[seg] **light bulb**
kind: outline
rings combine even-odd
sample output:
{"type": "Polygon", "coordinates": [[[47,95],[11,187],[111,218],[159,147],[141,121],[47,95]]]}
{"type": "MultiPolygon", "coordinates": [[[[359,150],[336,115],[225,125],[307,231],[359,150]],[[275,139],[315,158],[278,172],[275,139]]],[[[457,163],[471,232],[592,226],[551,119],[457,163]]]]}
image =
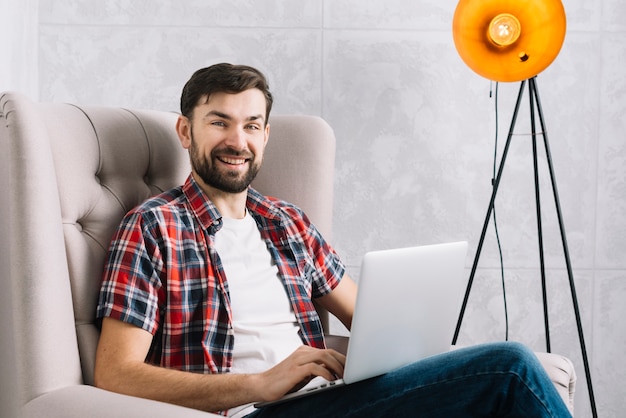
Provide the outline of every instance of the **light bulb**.
{"type": "Polygon", "coordinates": [[[488,36],[497,46],[509,46],[517,41],[521,32],[521,25],[518,19],[513,15],[506,13],[502,13],[492,19],[488,29],[488,36]]]}

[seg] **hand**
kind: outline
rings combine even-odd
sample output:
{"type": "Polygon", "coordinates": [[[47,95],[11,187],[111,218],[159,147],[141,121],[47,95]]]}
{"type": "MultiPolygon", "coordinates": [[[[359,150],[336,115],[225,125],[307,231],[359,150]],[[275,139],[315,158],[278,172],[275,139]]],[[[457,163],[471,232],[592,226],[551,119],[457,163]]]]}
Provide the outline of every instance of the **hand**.
{"type": "Polygon", "coordinates": [[[345,356],[337,351],[330,349],[318,349],[308,346],[301,346],[283,361],[272,368],[261,374],[261,392],[263,395],[262,401],[273,401],[292,391],[298,390],[308,383],[312,378],[319,376],[330,381],[334,380],[343,376],[345,361],[345,356]]]}

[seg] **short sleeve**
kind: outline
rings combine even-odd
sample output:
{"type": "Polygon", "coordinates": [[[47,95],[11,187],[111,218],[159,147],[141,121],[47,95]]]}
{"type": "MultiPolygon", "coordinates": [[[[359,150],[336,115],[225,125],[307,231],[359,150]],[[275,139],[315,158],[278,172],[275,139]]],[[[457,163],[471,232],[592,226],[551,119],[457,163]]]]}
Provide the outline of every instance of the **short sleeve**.
{"type": "Polygon", "coordinates": [[[144,329],[154,335],[158,329],[159,315],[159,292],[162,287],[157,270],[161,264],[161,258],[156,241],[145,226],[142,213],[131,212],[124,218],[112,240],[105,265],[97,309],[97,318],[111,317],[144,329]]]}

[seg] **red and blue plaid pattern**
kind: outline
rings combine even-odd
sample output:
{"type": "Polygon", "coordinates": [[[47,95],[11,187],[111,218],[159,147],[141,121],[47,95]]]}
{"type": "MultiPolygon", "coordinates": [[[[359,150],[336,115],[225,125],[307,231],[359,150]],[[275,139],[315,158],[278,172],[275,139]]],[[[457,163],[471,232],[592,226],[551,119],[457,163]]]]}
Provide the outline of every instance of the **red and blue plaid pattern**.
{"type": "MultiPolygon", "coordinates": [[[[168,368],[203,373],[222,373],[230,371],[234,341],[227,281],[219,256],[214,247],[214,235],[222,226],[221,216],[190,175],[184,185],[150,199],[126,215],[111,242],[98,303],[97,316],[114,318],[138,326],[155,335],[146,361],[168,368]]],[[[299,208],[280,200],[264,197],[251,188],[248,193],[247,209],[254,218],[276,264],[301,329],[303,342],[314,347],[324,347],[323,329],[311,300],[328,293],[337,285],[346,270],[336,254],[299,208]]]]}

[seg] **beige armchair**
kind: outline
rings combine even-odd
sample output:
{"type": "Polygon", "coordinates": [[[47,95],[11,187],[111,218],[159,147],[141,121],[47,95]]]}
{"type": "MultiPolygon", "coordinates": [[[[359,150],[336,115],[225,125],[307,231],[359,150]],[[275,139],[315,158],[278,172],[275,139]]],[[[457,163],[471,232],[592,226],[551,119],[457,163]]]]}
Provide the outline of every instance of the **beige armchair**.
{"type": "MultiPolygon", "coordinates": [[[[0,246],[0,378],[1,385],[0,403],[6,416],[40,417],[140,417],[206,417],[212,415],[171,405],[116,394],[93,387],[93,370],[98,331],[95,325],[95,308],[104,258],[111,235],[125,212],[149,196],[183,183],[189,172],[187,152],[180,147],[174,128],[177,115],[173,113],[105,107],[34,103],[19,94],[5,93],[0,96],[0,232],[2,239],[0,246]]],[[[321,118],[308,116],[273,116],[271,120],[271,136],[264,165],[254,185],[260,192],[283,198],[300,206],[329,240],[332,232],[333,180],[335,141],[333,131],[321,118]]],[[[567,400],[573,383],[573,369],[549,367],[556,374],[555,383],[567,400]]],[[[338,338],[331,341],[345,346],[345,340],[338,338]]]]}

